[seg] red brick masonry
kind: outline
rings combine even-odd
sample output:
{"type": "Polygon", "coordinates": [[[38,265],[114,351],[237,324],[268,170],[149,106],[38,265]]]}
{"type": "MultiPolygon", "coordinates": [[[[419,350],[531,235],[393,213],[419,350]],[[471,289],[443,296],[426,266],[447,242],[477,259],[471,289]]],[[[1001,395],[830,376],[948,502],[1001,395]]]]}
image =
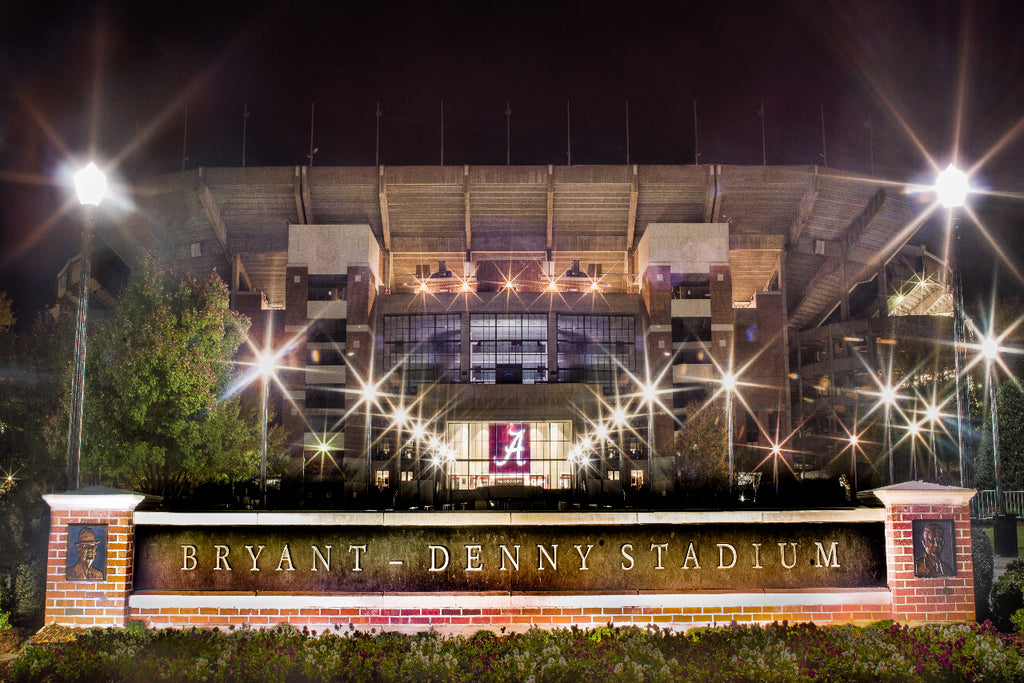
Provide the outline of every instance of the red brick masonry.
{"type": "MultiPolygon", "coordinates": [[[[889,618],[905,623],[969,621],[975,619],[968,503],[975,491],[913,482],[875,491],[886,508],[833,511],[705,513],[670,513],[691,516],[694,522],[778,520],[789,513],[801,521],[836,522],[854,515],[860,521],[884,521],[888,587],[862,589],[679,593],[550,594],[501,592],[301,594],[131,592],[135,524],[166,523],[168,513],[134,512],[145,496],[124,491],[76,492],[46,496],[52,510],[47,583],[46,622],[72,626],[119,625],[134,619],[155,627],[267,627],[284,622],[318,631],[351,628],[413,632],[432,629],[445,633],[470,633],[481,629],[519,631],[534,627],[632,625],[679,629],[730,623],[770,623],[774,621],[829,623],[866,623],[889,618]],[[916,519],[950,519],[954,520],[956,577],[922,578],[914,576],[912,522],[916,519]],[[65,581],[68,523],[108,524],[107,576],[105,581],[65,581]]],[[[238,524],[239,515],[272,513],[226,513],[219,515],[182,514],[177,520],[182,524],[238,524]]],[[[280,524],[322,523],[318,514],[273,513],[280,524]]],[[[569,519],[548,514],[543,523],[556,519],[569,519]]]]}

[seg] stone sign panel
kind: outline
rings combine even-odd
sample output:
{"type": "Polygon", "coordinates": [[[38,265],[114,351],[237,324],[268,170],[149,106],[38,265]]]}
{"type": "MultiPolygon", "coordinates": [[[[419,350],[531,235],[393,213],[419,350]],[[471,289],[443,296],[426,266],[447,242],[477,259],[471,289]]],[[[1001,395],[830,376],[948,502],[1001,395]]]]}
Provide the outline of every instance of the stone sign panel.
{"type": "Polygon", "coordinates": [[[138,591],[396,592],[445,591],[579,592],[584,591],[741,591],[880,587],[886,585],[883,524],[874,522],[850,523],[677,524],[549,526],[512,527],[508,526],[405,527],[399,526],[225,526],[221,527],[137,526],[134,589],[138,591]]]}

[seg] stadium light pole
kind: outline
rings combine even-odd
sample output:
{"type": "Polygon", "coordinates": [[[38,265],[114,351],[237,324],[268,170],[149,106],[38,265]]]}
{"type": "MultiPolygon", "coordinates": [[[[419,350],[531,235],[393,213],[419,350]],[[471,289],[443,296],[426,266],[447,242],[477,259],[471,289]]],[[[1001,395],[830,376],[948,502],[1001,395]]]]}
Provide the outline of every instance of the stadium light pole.
{"type": "Polygon", "coordinates": [[[69,418],[68,458],[68,488],[78,489],[80,485],[80,468],[82,425],[84,406],[84,394],[89,284],[91,273],[92,239],[95,217],[94,212],[108,192],[107,176],[91,161],[87,166],[75,173],[74,182],[77,197],[83,209],[82,245],[79,278],[78,307],[75,332],[74,367],[72,386],[72,405],[69,418]]]}

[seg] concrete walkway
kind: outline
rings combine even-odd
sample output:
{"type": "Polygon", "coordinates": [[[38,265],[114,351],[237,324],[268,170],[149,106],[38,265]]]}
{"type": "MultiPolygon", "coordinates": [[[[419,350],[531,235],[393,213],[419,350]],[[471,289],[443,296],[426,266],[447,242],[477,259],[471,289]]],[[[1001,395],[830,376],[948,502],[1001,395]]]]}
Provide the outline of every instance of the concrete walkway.
{"type": "Polygon", "coordinates": [[[994,563],[993,580],[997,580],[1005,571],[1008,565],[1012,562],[1021,558],[1015,557],[1004,557],[996,555],[994,558],[994,563]]]}

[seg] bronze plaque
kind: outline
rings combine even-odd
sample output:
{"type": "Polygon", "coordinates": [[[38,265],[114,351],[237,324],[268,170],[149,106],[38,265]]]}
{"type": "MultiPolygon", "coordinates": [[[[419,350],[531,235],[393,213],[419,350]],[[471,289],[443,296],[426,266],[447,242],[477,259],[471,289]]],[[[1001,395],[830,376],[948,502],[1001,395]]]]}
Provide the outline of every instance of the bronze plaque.
{"type": "Polygon", "coordinates": [[[919,519],[912,522],[915,576],[925,578],[935,578],[956,575],[955,548],[955,537],[952,518],[935,520],[919,519]]]}
{"type": "Polygon", "coordinates": [[[105,561],[106,555],[107,527],[103,525],[69,524],[67,528],[67,558],[64,578],[68,581],[101,581],[105,579],[106,571],[105,561]]]}
{"type": "Polygon", "coordinates": [[[530,526],[387,527],[373,526],[243,526],[215,527],[139,526],[136,530],[135,590],[316,592],[482,591],[678,591],[861,588],[885,586],[884,529],[881,523],[770,523],[762,524],[530,526]]]}

